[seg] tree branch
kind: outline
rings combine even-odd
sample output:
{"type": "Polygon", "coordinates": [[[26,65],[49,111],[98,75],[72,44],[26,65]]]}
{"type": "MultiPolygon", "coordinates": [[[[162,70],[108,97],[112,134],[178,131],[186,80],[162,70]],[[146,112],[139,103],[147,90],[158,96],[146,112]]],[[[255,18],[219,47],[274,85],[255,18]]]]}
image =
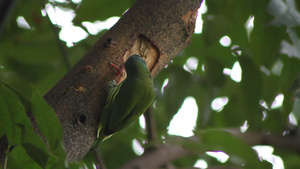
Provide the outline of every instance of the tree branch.
{"type": "Polygon", "coordinates": [[[157,146],[156,148],[150,149],[146,151],[145,151],[143,155],[134,159],[121,167],[118,169],[131,169],[136,168],[149,169],[158,168],[163,165],[176,159],[186,156],[190,154],[194,154],[192,152],[178,145],[165,144],[163,145],[157,146]]]}
{"type": "Polygon", "coordinates": [[[64,129],[64,143],[69,161],[79,161],[89,150],[96,137],[96,128],[100,114],[105,102],[106,98],[105,84],[110,80],[112,80],[115,72],[110,66],[108,62],[112,62],[120,67],[128,57],[134,54],[138,54],[145,60],[150,71],[153,77],[178,53],[189,44],[192,35],[194,30],[197,13],[201,0],[138,0],[122,17],[106,34],[101,37],[98,41],[85,55],[44,97],[48,104],[53,107],[64,129]]]}
{"type": "Polygon", "coordinates": [[[261,132],[248,131],[245,133],[241,133],[240,130],[236,129],[227,129],[223,130],[226,131],[239,138],[245,142],[250,145],[268,145],[272,146],[276,148],[283,149],[300,152],[300,136],[296,135],[297,136],[284,136],[280,133],[272,133],[268,135],[265,134],[261,132]]]}
{"type": "MultiPolygon", "coordinates": [[[[156,147],[150,151],[145,151],[145,153],[122,166],[118,169],[126,169],[139,168],[148,169],[157,168],[176,159],[189,155],[199,153],[199,152],[191,150],[186,149],[178,145],[172,144],[165,144],[156,147]]],[[[298,152],[300,151],[300,136],[291,137],[289,136],[284,136],[281,134],[276,133],[272,134],[266,135],[261,132],[248,131],[245,133],[241,133],[239,129],[224,129],[224,131],[228,132],[235,136],[239,138],[251,146],[258,145],[268,145],[272,146],[276,148],[285,149],[298,152]]],[[[198,140],[198,136],[193,136],[186,139],[193,141],[198,140]]],[[[210,168],[219,168],[215,166],[210,168]]],[[[198,144],[201,144],[200,140],[198,144]]],[[[223,166],[219,169],[223,168],[223,166]]],[[[235,168],[237,167],[232,167],[235,168]]]]}
{"type": "Polygon", "coordinates": [[[107,169],[107,168],[102,158],[99,148],[98,148],[94,151],[93,151],[96,161],[96,163],[95,163],[97,166],[98,167],[101,169],[107,169]]]}

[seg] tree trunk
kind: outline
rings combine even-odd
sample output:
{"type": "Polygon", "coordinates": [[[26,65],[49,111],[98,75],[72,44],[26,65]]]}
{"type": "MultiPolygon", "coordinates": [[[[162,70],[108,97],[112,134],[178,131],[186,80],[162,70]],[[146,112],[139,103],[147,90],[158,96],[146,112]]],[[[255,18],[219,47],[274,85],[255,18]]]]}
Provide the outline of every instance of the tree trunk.
{"type": "MultiPolygon", "coordinates": [[[[137,54],[144,59],[153,77],[168,64],[171,59],[190,43],[190,39],[193,34],[197,15],[197,11],[200,6],[202,0],[138,0],[105,35],[102,36],[96,43],[74,67],[43,97],[47,103],[55,110],[64,130],[64,143],[69,161],[79,161],[88,152],[96,137],[96,127],[103,107],[106,99],[105,84],[115,76],[116,71],[110,66],[109,61],[121,67],[130,55],[137,54]]],[[[116,80],[120,81],[125,77],[123,76],[116,80]]]]}

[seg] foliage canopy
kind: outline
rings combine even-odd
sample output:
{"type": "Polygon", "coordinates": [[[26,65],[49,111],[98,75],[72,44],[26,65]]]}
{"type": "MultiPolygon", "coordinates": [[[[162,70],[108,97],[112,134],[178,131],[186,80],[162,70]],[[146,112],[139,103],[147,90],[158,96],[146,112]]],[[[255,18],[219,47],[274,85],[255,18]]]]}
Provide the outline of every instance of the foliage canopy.
{"type": "MultiPolygon", "coordinates": [[[[163,143],[179,144],[198,153],[175,160],[172,164],[178,167],[192,167],[198,159],[204,159],[209,166],[219,165],[236,166],[247,168],[272,168],[271,164],[264,160],[260,160],[250,145],[223,130],[230,128],[240,128],[247,120],[248,130],[258,132],[283,134],[295,138],[300,117],[299,100],[300,46],[299,35],[300,15],[299,10],[300,2],[293,0],[254,0],[250,1],[228,0],[206,0],[207,11],[202,15],[203,25],[202,33],[194,35],[190,46],[185,49],[164,69],[154,78],[157,91],[157,97],[153,109],[158,138],[157,142],[163,143]],[[192,96],[198,105],[198,115],[194,135],[202,141],[195,142],[168,135],[168,127],[172,119],[178,111],[186,98],[192,96]],[[223,151],[229,155],[229,161],[222,163],[203,152],[207,151],[223,151]],[[241,81],[234,81],[227,72],[232,69],[235,64],[241,65],[241,81]],[[220,110],[213,110],[211,104],[217,98],[226,98],[227,102],[220,110]],[[273,108],[272,105],[278,96],[284,98],[281,106],[273,108]],[[225,36],[229,37],[231,42],[228,46],[224,46],[220,43],[220,39],[225,36]],[[191,67],[190,62],[198,64],[195,68],[191,67]],[[296,119],[291,123],[291,117],[296,119]],[[163,85],[167,78],[167,85],[163,85]],[[249,25],[253,20],[253,26],[249,25]]],[[[69,47],[59,39],[59,25],[53,24],[45,13],[45,6],[51,6],[62,9],[73,9],[76,15],[72,23],[89,32],[82,22],[87,21],[105,20],[113,16],[121,16],[124,11],[132,6],[134,1],[130,0],[114,1],[110,0],[92,1],[84,0],[78,4],[73,1],[58,2],[50,0],[47,4],[38,3],[34,0],[23,0],[15,3],[10,13],[6,18],[6,23],[0,33],[0,95],[0,137],[6,136],[10,145],[17,145],[14,149],[7,153],[7,165],[13,168],[61,168],[69,166],[71,168],[82,168],[84,164],[91,169],[94,161],[92,154],[88,154],[80,163],[65,163],[66,156],[62,146],[62,129],[52,109],[45,103],[40,95],[45,93],[68,71],[69,65],[74,65],[105,31],[101,31],[96,35],[88,34],[87,38],[69,47]],[[49,148],[44,144],[43,140],[34,133],[33,128],[26,115],[27,111],[32,111],[36,120],[38,128],[48,142],[49,148]],[[30,27],[24,29],[15,21],[20,16],[24,17],[30,27]]],[[[132,142],[135,137],[144,148],[152,145],[147,143],[146,131],[136,122],[104,143],[101,150],[105,162],[108,168],[117,168],[137,156],[133,149],[132,142]]],[[[285,168],[297,168],[300,158],[296,151],[286,150],[274,146],[274,153],[282,158],[285,168]]]]}

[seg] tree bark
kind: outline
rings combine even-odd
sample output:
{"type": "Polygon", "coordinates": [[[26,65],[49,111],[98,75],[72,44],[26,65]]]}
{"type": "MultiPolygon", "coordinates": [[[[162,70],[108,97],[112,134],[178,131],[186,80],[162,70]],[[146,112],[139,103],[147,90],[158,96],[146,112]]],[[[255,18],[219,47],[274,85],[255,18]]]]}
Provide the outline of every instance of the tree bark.
{"type": "MultiPolygon", "coordinates": [[[[144,59],[153,77],[157,75],[160,70],[185,47],[190,43],[190,39],[193,34],[197,15],[197,12],[202,0],[138,0],[108,32],[99,39],[96,43],[74,67],[43,97],[49,105],[53,107],[64,129],[64,143],[69,161],[79,161],[89,150],[96,137],[96,127],[103,107],[106,99],[105,84],[114,77],[115,71],[108,62],[112,62],[121,68],[127,58],[136,53],[144,59]]],[[[123,79],[125,75],[118,79],[119,83],[123,79]]]]}

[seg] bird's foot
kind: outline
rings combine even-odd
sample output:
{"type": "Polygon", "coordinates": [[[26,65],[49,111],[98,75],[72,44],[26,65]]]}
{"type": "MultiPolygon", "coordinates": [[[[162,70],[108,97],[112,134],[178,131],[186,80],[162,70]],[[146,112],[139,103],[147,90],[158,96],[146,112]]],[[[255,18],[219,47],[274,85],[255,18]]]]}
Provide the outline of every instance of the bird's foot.
{"type": "Polygon", "coordinates": [[[124,69],[124,67],[120,68],[111,62],[110,61],[110,65],[114,67],[117,71],[116,76],[115,74],[114,80],[121,75],[124,69]]]}

